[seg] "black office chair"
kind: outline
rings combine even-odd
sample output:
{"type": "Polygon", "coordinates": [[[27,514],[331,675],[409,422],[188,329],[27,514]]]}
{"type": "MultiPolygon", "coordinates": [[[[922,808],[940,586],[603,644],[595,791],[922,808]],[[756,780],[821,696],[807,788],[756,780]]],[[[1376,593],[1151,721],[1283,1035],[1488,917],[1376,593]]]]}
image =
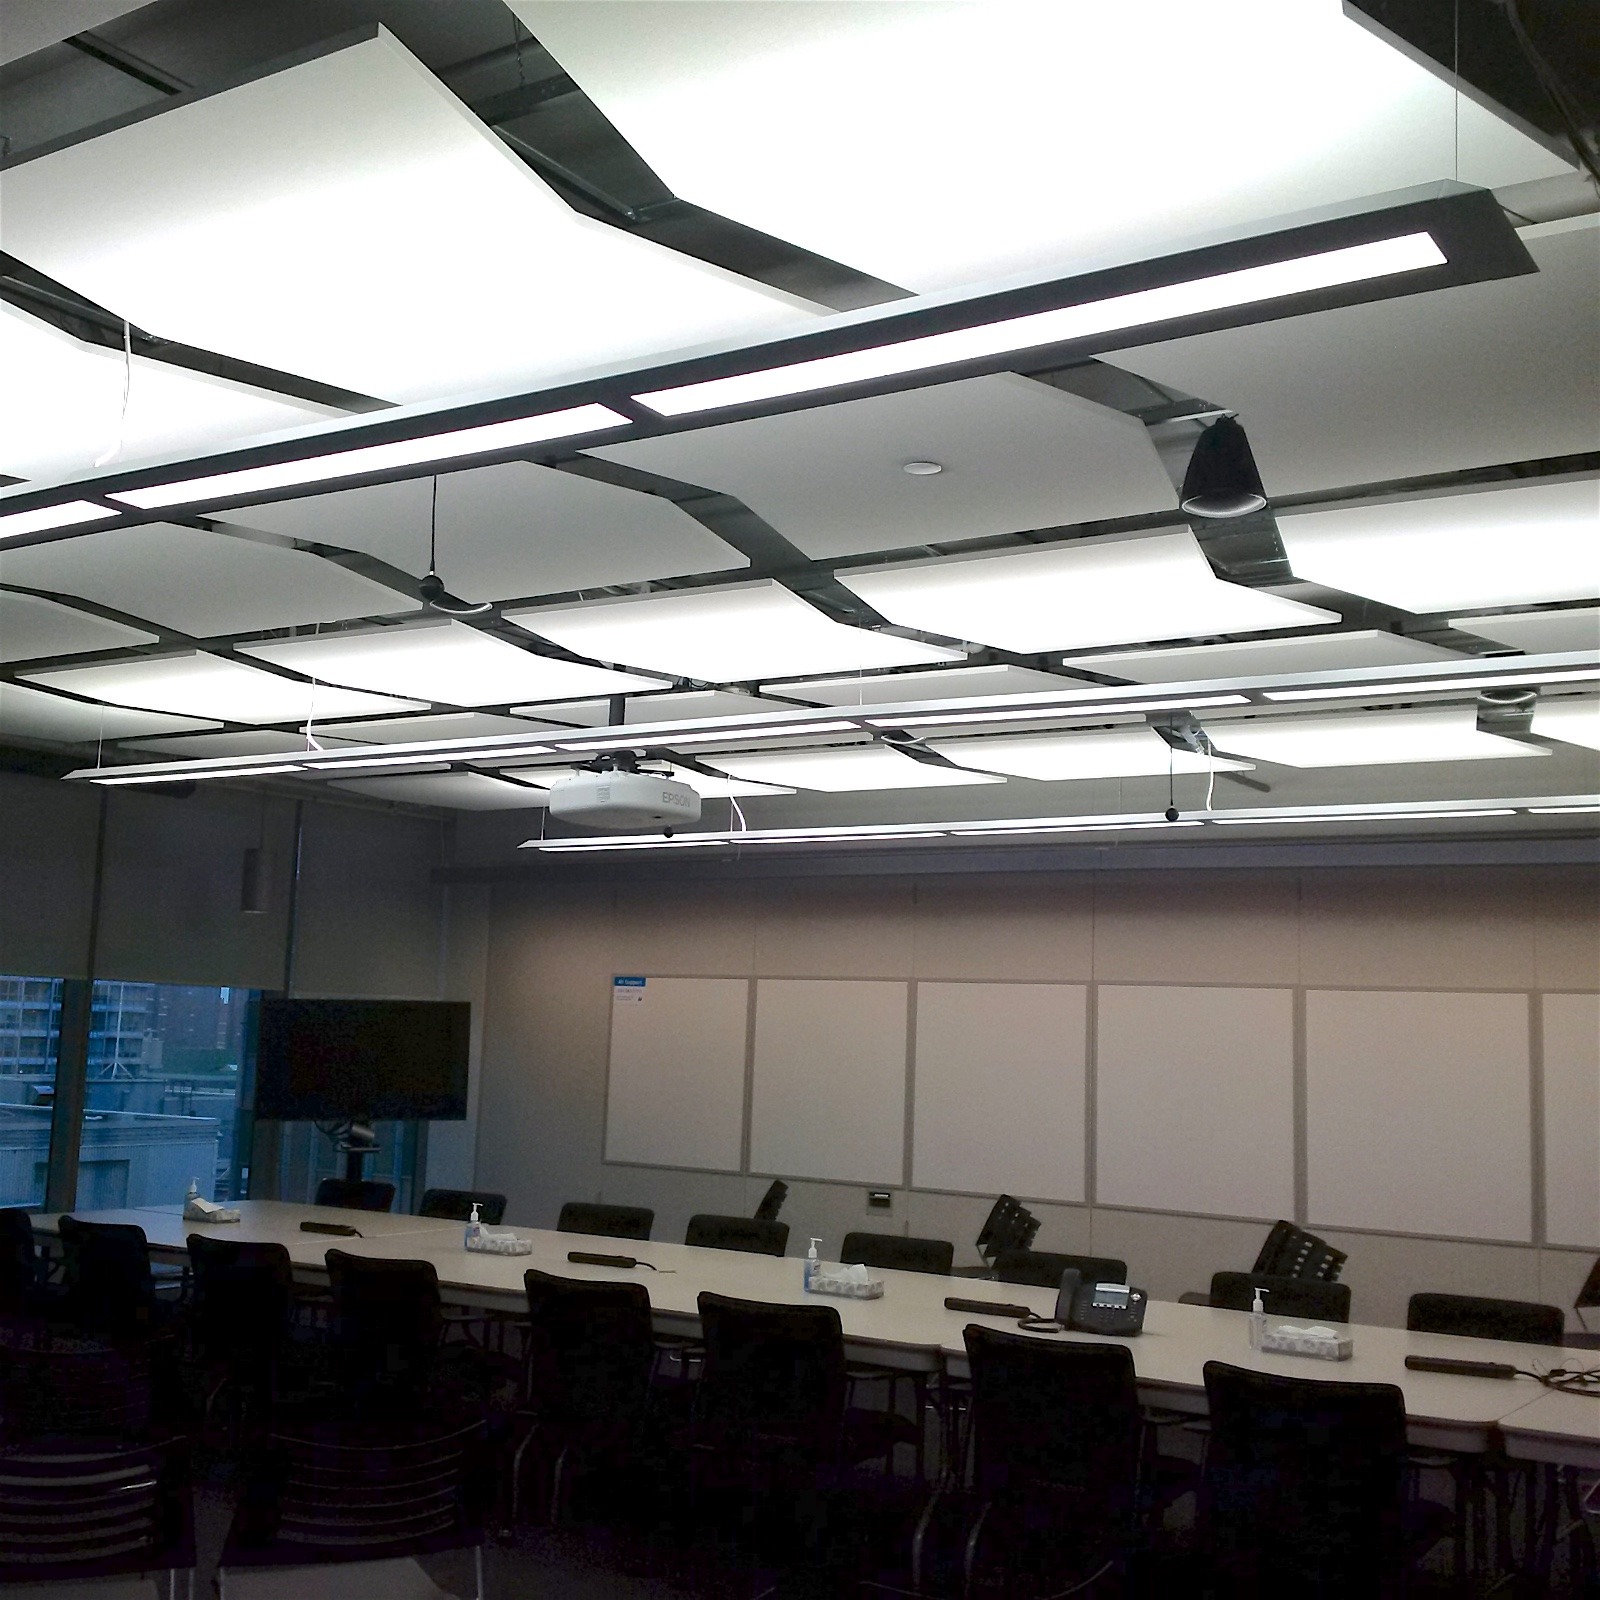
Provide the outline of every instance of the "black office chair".
{"type": "Polygon", "coordinates": [[[417,1213],[420,1217],[465,1222],[470,1221],[473,1205],[478,1206],[480,1222],[491,1227],[500,1225],[504,1216],[507,1200],[503,1194],[442,1188],[430,1188],[425,1191],[417,1213]]]}
{"type": "Polygon", "coordinates": [[[788,1185],[781,1180],[774,1179],[769,1185],[757,1207],[754,1216],[756,1220],[769,1222],[777,1220],[788,1194],[788,1185]]]}
{"type": "Polygon", "coordinates": [[[557,1231],[601,1237],[634,1240],[649,1240],[655,1214],[650,1208],[582,1202],[568,1202],[562,1206],[557,1223],[557,1231]]]}
{"type": "Polygon", "coordinates": [[[514,1454],[512,1469],[512,1519],[516,1520],[524,1455],[536,1447],[549,1470],[549,1521],[558,1521],[564,1488],[577,1470],[592,1463],[603,1464],[611,1476],[635,1466],[645,1426],[656,1353],[648,1289],[642,1284],[569,1280],[531,1269],[524,1276],[529,1318],[527,1378],[521,1419],[527,1429],[514,1454]]]}
{"type": "Polygon", "coordinates": [[[315,1203],[319,1206],[337,1207],[373,1212],[390,1212],[396,1192],[394,1183],[376,1180],[353,1180],[344,1178],[330,1177],[319,1182],[315,1203]]]}
{"type": "Polygon", "coordinates": [[[1256,1273],[1219,1272],[1212,1275],[1209,1302],[1215,1308],[1249,1312],[1252,1308],[1255,1290],[1259,1287],[1263,1292],[1265,1310],[1269,1316],[1309,1318],[1321,1322],[1347,1323],[1350,1319],[1351,1291],[1348,1285],[1310,1279],[1288,1278],[1256,1273]]]}
{"type": "Polygon", "coordinates": [[[948,1276],[952,1270],[954,1246],[948,1241],[866,1232],[850,1232],[843,1239],[839,1258],[842,1263],[859,1263],[875,1269],[908,1271],[948,1276]]]}
{"type": "Polygon", "coordinates": [[[1128,1281],[1126,1263],[1120,1259],[1035,1251],[1028,1249],[1007,1248],[998,1252],[995,1261],[995,1275],[999,1282],[1057,1289],[1063,1273],[1071,1268],[1079,1271],[1083,1283],[1111,1282],[1124,1284],[1128,1281]]]}
{"type": "Polygon", "coordinates": [[[210,1416],[226,1396],[235,1401],[235,1427],[241,1434],[254,1417],[265,1418],[279,1397],[284,1358],[290,1343],[294,1305],[293,1265],[283,1245],[191,1235],[187,1241],[192,1270],[193,1298],[189,1326],[193,1352],[202,1375],[205,1413],[210,1416]]]}
{"type": "Polygon", "coordinates": [[[175,1324],[176,1303],[158,1295],[145,1232],[135,1225],[92,1223],[64,1214],[58,1224],[63,1256],[63,1310],[68,1318],[84,1329],[98,1335],[121,1340],[149,1338],[170,1332],[175,1324]]]}
{"type": "Polygon", "coordinates": [[[1540,1345],[1562,1345],[1565,1333],[1565,1315],[1559,1307],[1536,1303],[1443,1293],[1413,1293],[1408,1303],[1407,1330],[1540,1345]]]}
{"type": "Polygon", "coordinates": [[[0,1315],[19,1316],[31,1314],[41,1308],[44,1279],[41,1259],[34,1239],[31,1214],[22,1208],[0,1209],[0,1315]]]}
{"type": "Polygon", "coordinates": [[[972,1594],[980,1574],[1000,1577],[1004,1593],[1035,1595],[1077,1590],[1127,1566],[1135,1538],[1142,1422],[1131,1353],[1126,1346],[1103,1343],[1055,1343],[972,1325],[963,1330],[971,1373],[970,1415],[973,1507],[967,1520],[964,1553],[965,1593],[972,1594]]]}
{"type": "Polygon", "coordinates": [[[1380,1600],[1403,1593],[1408,1565],[1449,1532],[1449,1514],[1441,1507],[1409,1500],[1405,1403],[1401,1390],[1393,1385],[1340,1383],[1260,1373],[1213,1361],[1204,1367],[1211,1426],[1201,1501],[1202,1544],[1212,1568],[1215,1593],[1250,1600],[1288,1593],[1328,1600],[1380,1600]]]}
{"type": "Polygon", "coordinates": [[[689,1218],[684,1244],[697,1247],[737,1251],[781,1257],[785,1253],[789,1234],[789,1225],[782,1222],[713,1214],[697,1214],[689,1218]]]}

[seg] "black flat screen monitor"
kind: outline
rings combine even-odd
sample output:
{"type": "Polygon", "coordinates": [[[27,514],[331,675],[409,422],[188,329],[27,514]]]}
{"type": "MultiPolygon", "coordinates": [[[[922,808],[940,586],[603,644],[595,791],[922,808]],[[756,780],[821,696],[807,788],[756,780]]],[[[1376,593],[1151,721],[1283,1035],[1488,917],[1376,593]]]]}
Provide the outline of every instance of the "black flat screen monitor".
{"type": "Polygon", "coordinates": [[[262,997],[256,1064],[256,1116],[265,1120],[345,1120],[400,1119],[463,1120],[466,1114],[470,1017],[470,1003],[262,997]]]}

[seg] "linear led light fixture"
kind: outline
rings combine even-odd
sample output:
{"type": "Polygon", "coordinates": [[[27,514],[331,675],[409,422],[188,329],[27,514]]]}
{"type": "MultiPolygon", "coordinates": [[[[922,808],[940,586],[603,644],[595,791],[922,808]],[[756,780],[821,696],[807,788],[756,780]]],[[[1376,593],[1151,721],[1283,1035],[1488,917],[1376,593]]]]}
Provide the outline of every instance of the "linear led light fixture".
{"type": "Polygon", "coordinates": [[[1530,814],[1552,815],[1567,814],[1600,814],[1600,799],[1586,803],[1532,806],[1526,807],[1530,814]]]}
{"type": "Polygon", "coordinates": [[[0,515],[0,541],[33,533],[84,524],[112,518],[120,514],[116,510],[85,500],[77,499],[24,511],[0,515]]]}
{"type": "Polygon", "coordinates": [[[563,752],[602,752],[621,749],[639,749],[658,744],[674,746],[714,743],[736,744],[744,740],[778,738],[861,731],[859,722],[843,720],[829,720],[812,723],[754,725],[680,734],[655,733],[645,725],[627,736],[595,737],[585,740],[551,741],[551,748],[563,752]]]}
{"type": "Polygon", "coordinates": [[[1491,193],[1446,183],[1379,199],[1361,211],[1346,211],[1149,261],[856,321],[854,339],[839,339],[837,327],[776,342],[727,362],[722,373],[647,390],[635,389],[633,398],[665,418],[749,406],[951,369],[969,372],[1031,350],[1080,354],[1536,270],[1491,193]]]}
{"type": "Polygon", "coordinates": [[[100,770],[92,774],[84,774],[93,782],[102,786],[183,782],[209,778],[252,777],[290,773],[304,770],[298,763],[280,763],[244,769],[220,768],[201,772],[191,771],[161,771],[147,772],[135,767],[100,770]]]}
{"type": "Polygon", "coordinates": [[[1557,686],[1564,683],[1600,680],[1600,669],[1544,670],[1457,678],[1418,678],[1414,680],[1329,688],[1265,691],[1264,698],[1275,702],[1398,697],[1451,692],[1491,687],[1526,685],[1557,686]]]}
{"type": "Polygon", "coordinates": [[[923,714],[907,717],[872,717],[865,720],[873,727],[900,728],[929,725],[947,726],[1060,718],[1065,715],[1091,716],[1108,712],[1132,713],[1251,704],[1247,696],[1235,694],[1120,702],[1098,702],[1066,701],[1019,710],[999,710],[969,713],[923,714]]]}
{"type": "Polygon", "coordinates": [[[1319,812],[1288,815],[1243,815],[1210,817],[1207,821],[1220,826],[1350,823],[1380,821],[1453,820],[1459,818],[1503,817],[1516,815],[1514,807],[1496,807],[1447,810],[1406,811],[1395,809],[1382,809],[1360,812],[1319,812]]]}

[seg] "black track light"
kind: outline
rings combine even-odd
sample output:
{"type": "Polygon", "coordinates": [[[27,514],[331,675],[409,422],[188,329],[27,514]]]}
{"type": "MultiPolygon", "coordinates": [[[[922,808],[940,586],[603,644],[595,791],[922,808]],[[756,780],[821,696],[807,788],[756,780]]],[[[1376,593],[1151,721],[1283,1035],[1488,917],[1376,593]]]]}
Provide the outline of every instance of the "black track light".
{"type": "Polygon", "coordinates": [[[1268,502],[1246,433],[1235,417],[1223,416],[1202,432],[1193,449],[1181,491],[1180,506],[1186,513],[1209,518],[1234,518],[1262,510],[1268,502]]]}

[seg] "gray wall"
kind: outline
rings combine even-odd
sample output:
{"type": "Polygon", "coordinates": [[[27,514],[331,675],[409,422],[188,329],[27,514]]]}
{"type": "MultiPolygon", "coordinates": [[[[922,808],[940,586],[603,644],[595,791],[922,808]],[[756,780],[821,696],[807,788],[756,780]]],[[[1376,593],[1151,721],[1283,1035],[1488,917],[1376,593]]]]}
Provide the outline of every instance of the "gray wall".
{"type": "MultiPolygon", "coordinates": [[[[477,1180],[510,1196],[512,1218],[548,1227],[564,1199],[589,1198],[654,1206],[657,1238],[677,1237],[694,1210],[750,1211],[767,1178],[605,1163],[602,1153],[612,975],[784,976],[1524,991],[1600,989],[1600,881],[1590,868],[1490,868],[1050,873],[972,878],[801,880],[593,887],[507,882],[494,886],[489,928],[477,1180]]],[[[1570,1302],[1593,1256],[1581,1251],[1378,1233],[1338,1233],[1360,1321],[1400,1323],[1409,1292],[1424,1287],[1570,1302]]],[[[1038,1247],[1125,1256],[1134,1279],[1162,1298],[1203,1287],[1214,1268],[1248,1266],[1264,1232],[1262,1222],[1089,1205],[1035,1205],[1044,1222],[1038,1247]]],[[[901,1188],[889,1214],[869,1210],[861,1187],[793,1181],[786,1212],[794,1240],[816,1233],[834,1244],[853,1226],[952,1238],[966,1261],[988,1199],[901,1188]]]]}

